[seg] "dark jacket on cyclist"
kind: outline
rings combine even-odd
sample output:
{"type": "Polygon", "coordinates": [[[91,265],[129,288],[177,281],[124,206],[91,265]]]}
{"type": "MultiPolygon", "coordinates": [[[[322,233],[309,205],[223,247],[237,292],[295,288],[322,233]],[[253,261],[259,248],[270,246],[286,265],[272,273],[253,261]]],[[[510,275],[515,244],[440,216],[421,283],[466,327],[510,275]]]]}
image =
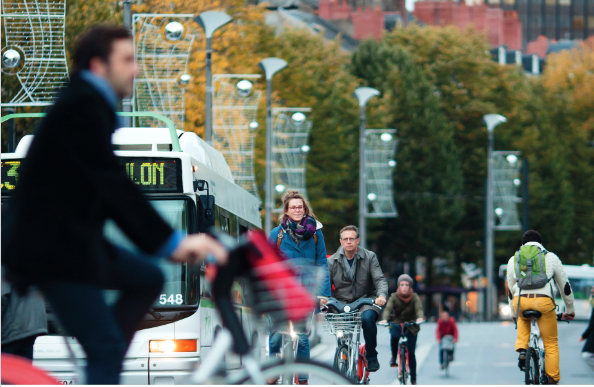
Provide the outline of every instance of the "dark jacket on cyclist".
{"type": "Polygon", "coordinates": [[[2,218],[2,263],[10,272],[6,278],[18,287],[49,280],[82,283],[103,284],[110,279],[116,256],[115,251],[103,237],[103,226],[110,217],[140,249],[149,254],[157,254],[174,236],[172,228],[162,219],[127,175],[114,153],[111,138],[118,121],[114,108],[96,87],[76,72],[55,104],[50,108],[38,127],[25,159],[19,169],[18,183],[10,200],[7,216],[2,218]]]}
{"type": "MultiPolygon", "coordinates": [[[[412,299],[408,302],[403,301],[395,292],[390,296],[383,313],[383,319],[395,323],[402,323],[424,318],[424,314],[421,301],[417,294],[413,292],[412,299]]],[[[408,330],[415,335],[420,331],[420,326],[411,326],[408,330]]]]}
{"type": "MultiPolygon", "coordinates": [[[[333,296],[340,301],[346,303],[351,303],[362,297],[376,298],[380,296],[387,298],[388,292],[388,286],[387,281],[381,269],[379,262],[375,253],[359,246],[354,258],[356,260],[353,266],[354,272],[354,276],[351,280],[346,267],[344,250],[342,246],[328,259],[328,263],[330,274],[330,281],[334,287],[333,296]]],[[[366,305],[360,309],[362,312],[368,310],[376,310],[371,306],[366,305]]]]}

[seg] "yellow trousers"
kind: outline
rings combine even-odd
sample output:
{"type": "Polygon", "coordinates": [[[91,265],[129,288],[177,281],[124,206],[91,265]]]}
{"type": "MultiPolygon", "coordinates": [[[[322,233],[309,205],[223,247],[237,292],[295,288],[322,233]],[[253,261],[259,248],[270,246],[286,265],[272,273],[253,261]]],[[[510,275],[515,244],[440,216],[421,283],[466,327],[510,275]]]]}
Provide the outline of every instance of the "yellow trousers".
{"type": "MultiPolygon", "coordinates": [[[[556,316],[555,304],[553,300],[547,297],[531,298],[521,297],[520,305],[520,309],[518,317],[517,330],[516,351],[527,350],[529,343],[531,327],[531,319],[524,318],[522,314],[524,310],[533,310],[541,312],[542,316],[537,321],[538,325],[545,349],[545,372],[553,379],[558,382],[560,379],[558,337],[558,330],[556,316]]],[[[513,301],[514,309],[517,309],[518,299],[520,297],[515,297],[513,301]]]]}

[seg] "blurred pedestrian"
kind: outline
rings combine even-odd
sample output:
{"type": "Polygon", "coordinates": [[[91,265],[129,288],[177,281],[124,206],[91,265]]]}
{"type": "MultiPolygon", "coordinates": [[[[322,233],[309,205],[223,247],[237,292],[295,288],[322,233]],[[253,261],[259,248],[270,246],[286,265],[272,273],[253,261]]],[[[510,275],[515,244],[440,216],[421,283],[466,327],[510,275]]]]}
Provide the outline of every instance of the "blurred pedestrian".
{"type": "Polygon", "coordinates": [[[31,289],[26,293],[20,293],[7,281],[2,276],[1,284],[1,353],[8,353],[26,358],[33,361],[33,347],[37,337],[48,333],[46,313],[44,300],[39,293],[31,289]]]}
{"type": "MultiPolygon", "coordinates": [[[[299,279],[313,295],[329,297],[331,292],[325,243],[321,229],[322,225],[316,218],[309,204],[303,195],[291,189],[283,198],[283,211],[279,217],[280,225],[273,229],[269,236],[269,242],[272,244],[298,268],[299,279]],[[322,270],[324,275],[318,276],[316,270],[322,270]],[[317,284],[316,280],[321,277],[321,284],[317,284]]],[[[297,359],[310,359],[309,337],[300,335],[297,352],[297,359]]],[[[272,333],[269,340],[269,352],[271,356],[279,352],[283,337],[277,333],[272,333]]],[[[308,384],[308,374],[299,374],[298,379],[299,384],[308,384]]]]}
{"type": "Polygon", "coordinates": [[[116,112],[118,100],[132,94],[135,75],[139,72],[135,62],[132,34],[124,28],[112,26],[99,26],[89,30],[78,39],[73,58],[74,71],[67,86],[40,124],[20,170],[18,183],[10,202],[7,219],[3,219],[2,258],[8,280],[21,289],[36,284],[51,305],[66,333],[77,338],[86,353],[86,384],[117,384],[126,351],[139,324],[160,291],[165,278],[155,261],[112,245],[104,239],[103,228],[107,219],[112,219],[146,256],[167,257],[176,262],[203,260],[209,252],[221,262],[226,262],[227,254],[219,244],[209,237],[194,235],[184,239],[181,233],[173,230],[157,213],[130,179],[113,152],[111,137],[118,124],[116,112]],[[107,306],[102,294],[104,288],[120,290],[119,297],[113,306],[107,306]]]}
{"type": "Polygon", "coordinates": [[[594,371],[594,285],[591,290],[591,295],[589,299],[589,302],[593,309],[591,315],[588,327],[587,328],[580,337],[579,341],[586,341],[586,342],[582,350],[582,355],[585,361],[590,368],[594,371]]]}

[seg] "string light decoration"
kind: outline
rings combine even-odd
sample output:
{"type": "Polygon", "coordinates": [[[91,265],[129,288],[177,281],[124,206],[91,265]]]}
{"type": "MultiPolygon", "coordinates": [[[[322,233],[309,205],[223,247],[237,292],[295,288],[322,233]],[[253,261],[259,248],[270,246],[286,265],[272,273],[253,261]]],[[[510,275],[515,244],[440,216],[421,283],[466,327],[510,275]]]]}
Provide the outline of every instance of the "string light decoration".
{"type": "MultiPolygon", "coordinates": [[[[145,111],[159,113],[169,118],[174,122],[177,129],[183,129],[185,118],[185,89],[191,81],[191,77],[188,73],[188,63],[193,42],[200,32],[195,28],[192,14],[134,14],[132,23],[137,64],[139,68],[139,73],[134,82],[133,111],[145,111]]],[[[139,126],[144,127],[157,127],[161,125],[160,121],[150,118],[139,118],[139,126]]]]}
{"type": "Polygon", "coordinates": [[[309,136],[312,126],[312,121],[307,119],[305,113],[311,112],[310,108],[285,108],[272,108],[273,123],[272,140],[273,174],[275,213],[282,212],[282,196],[289,190],[296,190],[307,198],[306,179],[306,167],[307,155],[310,149],[308,142],[309,136]]]}
{"type": "Polygon", "coordinates": [[[65,86],[69,80],[64,44],[65,22],[65,0],[44,1],[40,0],[14,0],[1,2],[1,18],[4,29],[4,39],[6,46],[2,47],[1,54],[2,59],[1,66],[3,76],[16,76],[21,87],[12,100],[6,103],[2,102],[2,106],[44,106],[53,104],[57,97],[61,88],[65,86]]]}
{"type": "Polygon", "coordinates": [[[518,204],[523,200],[518,196],[521,183],[520,176],[521,164],[520,157],[521,153],[517,151],[493,151],[493,199],[495,215],[495,230],[521,230],[521,224],[518,212],[518,204]]]}
{"type": "Polygon", "coordinates": [[[257,120],[257,114],[259,102],[263,92],[255,89],[253,81],[261,77],[260,75],[248,74],[214,74],[213,79],[214,90],[213,107],[213,129],[214,147],[223,154],[232,171],[235,183],[257,197],[261,201],[257,187],[254,168],[255,152],[255,137],[259,124],[257,120]]]}
{"type": "Polygon", "coordinates": [[[393,176],[396,165],[395,156],[398,141],[395,136],[397,131],[394,129],[365,129],[365,147],[366,193],[368,202],[371,203],[371,210],[366,213],[366,218],[386,218],[397,217],[398,213],[394,202],[393,183],[393,176]]]}

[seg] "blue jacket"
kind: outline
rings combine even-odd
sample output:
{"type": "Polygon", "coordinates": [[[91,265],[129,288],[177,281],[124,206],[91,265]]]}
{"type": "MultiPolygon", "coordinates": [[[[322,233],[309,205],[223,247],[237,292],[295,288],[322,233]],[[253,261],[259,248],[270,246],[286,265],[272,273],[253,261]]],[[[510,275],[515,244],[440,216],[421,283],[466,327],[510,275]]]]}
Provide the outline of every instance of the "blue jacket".
{"type": "MultiPolygon", "coordinates": [[[[299,278],[302,284],[314,295],[331,297],[331,287],[324,238],[321,230],[316,230],[317,243],[314,243],[314,238],[301,242],[299,247],[284,230],[280,246],[280,250],[291,262],[297,269],[299,278]],[[316,287],[316,279],[314,267],[318,267],[322,273],[320,278],[321,282],[316,287]]],[[[278,226],[271,231],[269,238],[269,242],[276,248],[278,237],[282,226],[278,226]]]]}

